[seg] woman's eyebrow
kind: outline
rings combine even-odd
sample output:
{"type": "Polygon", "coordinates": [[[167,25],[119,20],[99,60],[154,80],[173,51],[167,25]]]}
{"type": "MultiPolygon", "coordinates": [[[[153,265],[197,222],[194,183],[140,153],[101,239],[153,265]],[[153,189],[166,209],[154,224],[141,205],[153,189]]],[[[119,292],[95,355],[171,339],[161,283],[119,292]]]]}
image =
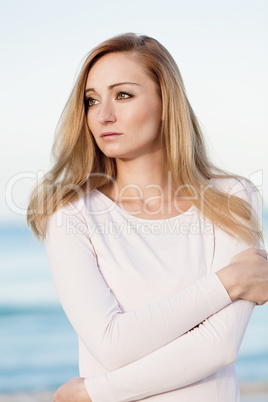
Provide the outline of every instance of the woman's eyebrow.
{"type": "MultiPolygon", "coordinates": [[[[119,83],[113,84],[109,86],[108,87],[109,90],[115,88],[113,87],[119,86],[124,84],[135,85],[140,86],[140,84],[133,82],[121,82],[119,83]]],[[[87,88],[85,91],[85,93],[92,91],[96,91],[95,90],[94,88],[87,88]]]]}

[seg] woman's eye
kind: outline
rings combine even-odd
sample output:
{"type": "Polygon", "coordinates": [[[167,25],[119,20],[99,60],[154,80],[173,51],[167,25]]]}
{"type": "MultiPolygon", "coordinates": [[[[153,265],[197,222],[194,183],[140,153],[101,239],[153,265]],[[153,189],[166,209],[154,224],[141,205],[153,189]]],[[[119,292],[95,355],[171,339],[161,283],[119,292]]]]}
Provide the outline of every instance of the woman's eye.
{"type": "Polygon", "coordinates": [[[91,107],[97,104],[98,102],[96,99],[92,98],[88,98],[86,101],[86,103],[87,107],[91,107]]]}
{"type": "Polygon", "coordinates": [[[120,100],[124,100],[128,98],[132,97],[132,95],[126,92],[123,92],[121,91],[117,93],[116,99],[120,100]]]}

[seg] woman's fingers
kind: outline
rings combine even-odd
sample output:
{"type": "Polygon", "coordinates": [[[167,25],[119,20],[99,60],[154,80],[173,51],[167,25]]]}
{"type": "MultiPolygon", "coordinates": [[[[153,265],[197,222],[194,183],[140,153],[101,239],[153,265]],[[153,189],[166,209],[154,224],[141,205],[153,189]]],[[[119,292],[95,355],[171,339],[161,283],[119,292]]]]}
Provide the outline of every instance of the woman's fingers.
{"type": "Polygon", "coordinates": [[[231,260],[231,262],[236,262],[240,263],[244,262],[248,262],[249,260],[250,259],[258,257],[261,257],[267,260],[267,251],[263,249],[253,248],[249,248],[241,252],[234,256],[231,260]]]}
{"type": "Polygon", "coordinates": [[[262,249],[255,249],[258,253],[260,255],[264,258],[267,259],[267,251],[262,249]]]}
{"type": "MultiPolygon", "coordinates": [[[[231,276],[227,277],[223,276],[223,282],[232,300],[239,298],[257,303],[259,305],[265,304],[268,300],[268,263],[266,250],[255,248],[249,248],[234,256],[230,262],[231,270],[231,276]]],[[[227,274],[223,271],[222,275],[227,274]]]]}

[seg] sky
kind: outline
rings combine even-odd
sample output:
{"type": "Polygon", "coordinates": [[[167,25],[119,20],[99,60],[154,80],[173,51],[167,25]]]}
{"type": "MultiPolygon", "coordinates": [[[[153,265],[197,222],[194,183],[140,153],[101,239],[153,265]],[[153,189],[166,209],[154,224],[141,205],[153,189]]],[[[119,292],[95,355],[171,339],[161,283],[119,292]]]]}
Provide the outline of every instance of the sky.
{"type": "Polygon", "coordinates": [[[172,54],[180,68],[190,102],[202,127],[211,159],[217,166],[251,179],[263,194],[265,206],[268,210],[268,52],[268,0],[260,0],[138,0],[132,1],[112,0],[75,0],[49,0],[40,3],[34,0],[14,1],[0,0],[1,23],[0,28],[2,40],[0,56],[0,105],[1,159],[0,184],[2,196],[0,202],[0,224],[24,222],[30,192],[39,178],[53,166],[50,153],[58,120],[70,93],[83,59],[92,48],[107,38],[127,32],[150,35],[160,41],[172,54]]]}

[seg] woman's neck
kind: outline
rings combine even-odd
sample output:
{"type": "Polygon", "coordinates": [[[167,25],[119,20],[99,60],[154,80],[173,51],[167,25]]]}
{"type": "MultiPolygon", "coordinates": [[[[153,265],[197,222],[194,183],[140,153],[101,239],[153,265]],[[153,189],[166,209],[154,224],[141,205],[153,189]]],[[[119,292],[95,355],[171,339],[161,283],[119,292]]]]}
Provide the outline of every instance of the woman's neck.
{"type": "Polygon", "coordinates": [[[171,172],[165,170],[163,158],[158,154],[154,154],[131,160],[117,160],[117,176],[114,185],[113,184],[114,191],[119,198],[126,197],[137,197],[144,201],[148,198],[159,195],[163,196],[167,199],[168,193],[172,193],[172,187],[171,172]]]}

